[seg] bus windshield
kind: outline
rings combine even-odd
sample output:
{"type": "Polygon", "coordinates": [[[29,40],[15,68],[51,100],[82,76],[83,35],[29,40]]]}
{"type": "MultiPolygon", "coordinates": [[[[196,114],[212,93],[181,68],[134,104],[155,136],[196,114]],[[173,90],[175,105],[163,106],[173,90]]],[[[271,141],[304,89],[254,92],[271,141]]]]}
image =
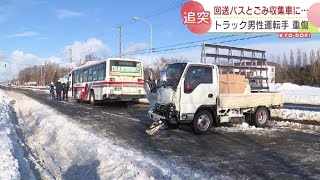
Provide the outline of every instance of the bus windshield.
{"type": "Polygon", "coordinates": [[[137,77],[142,76],[142,69],[141,62],[131,61],[112,60],[111,60],[110,63],[110,75],[113,76],[132,76],[137,77]]]}

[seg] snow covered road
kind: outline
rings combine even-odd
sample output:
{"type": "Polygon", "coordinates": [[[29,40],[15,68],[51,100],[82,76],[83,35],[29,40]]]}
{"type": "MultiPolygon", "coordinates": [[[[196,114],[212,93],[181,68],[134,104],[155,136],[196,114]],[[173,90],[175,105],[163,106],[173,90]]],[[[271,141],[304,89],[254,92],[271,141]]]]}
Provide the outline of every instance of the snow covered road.
{"type": "Polygon", "coordinates": [[[269,127],[265,129],[251,127],[245,124],[214,129],[212,134],[205,136],[195,136],[189,127],[183,126],[176,130],[165,130],[152,137],[146,135],[145,130],[150,121],[146,116],[147,107],[134,105],[130,108],[114,104],[101,107],[92,107],[86,104],[78,104],[71,102],[51,102],[46,95],[39,91],[23,90],[14,90],[6,89],[11,98],[16,100],[15,109],[20,109],[18,115],[21,128],[34,155],[39,158],[42,168],[54,177],[86,177],[90,179],[97,177],[103,179],[113,178],[156,179],[241,179],[320,179],[320,126],[303,125],[295,123],[271,121],[269,127]]]}
{"type": "MultiPolygon", "coordinates": [[[[12,98],[18,99],[14,107],[18,113],[18,118],[21,129],[25,136],[27,144],[31,149],[33,154],[37,156],[39,162],[41,176],[50,179],[98,179],[101,177],[111,179],[151,179],[155,178],[160,179],[165,178],[184,179],[186,176],[175,170],[170,163],[145,155],[140,152],[114,145],[112,141],[98,137],[92,130],[81,124],[72,121],[70,117],[61,115],[56,111],[49,107],[21,94],[9,93],[12,98]]],[[[191,173],[191,178],[204,177],[199,174],[191,173]]]]}

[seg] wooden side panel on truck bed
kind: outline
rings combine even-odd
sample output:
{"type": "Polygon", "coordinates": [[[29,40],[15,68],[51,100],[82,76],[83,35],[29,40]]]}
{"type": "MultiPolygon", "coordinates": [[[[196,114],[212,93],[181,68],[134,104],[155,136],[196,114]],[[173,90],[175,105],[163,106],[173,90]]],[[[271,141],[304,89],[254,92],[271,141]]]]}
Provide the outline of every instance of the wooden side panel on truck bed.
{"type": "Polygon", "coordinates": [[[283,94],[279,93],[249,93],[247,94],[220,94],[219,100],[220,106],[220,108],[226,108],[230,109],[239,108],[249,108],[261,106],[266,106],[266,107],[283,105],[284,101],[284,99],[283,94]]]}

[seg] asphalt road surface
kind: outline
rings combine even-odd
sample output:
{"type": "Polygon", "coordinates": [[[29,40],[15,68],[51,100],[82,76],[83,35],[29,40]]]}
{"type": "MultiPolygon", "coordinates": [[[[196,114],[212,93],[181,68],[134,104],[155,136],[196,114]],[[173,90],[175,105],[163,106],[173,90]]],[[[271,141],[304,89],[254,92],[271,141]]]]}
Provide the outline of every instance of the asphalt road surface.
{"type": "Polygon", "coordinates": [[[144,132],[151,122],[146,115],[148,107],[139,105],[126,106],[122,104],[106,104],[102,106],[91,107],[89,104],[78,104],[72,101],[68,102],[58,102],[49,100],[48,95],[38,91],[4,88],[5,90],[22,93],[43,103],[53,108],[63,115],[69,116],[82,124],[89,125],[99,136],[114,140],[115,144],[135,149],[149,155],[166,160],[177,168],[189,167],[209,175],[211,177],[216,174],[223,174],[232,178],[241,179],[320,179],[320,136],[316,134],[305,133],[288,129],[280,129],[272,131],[266,129],[265,131],[257,133],[239,132],[214,132],[210,134],[202,136],[194,135],[189,127],[183,126],[176,130],[163,130],[154,136],[149,136],[144,132]]]}

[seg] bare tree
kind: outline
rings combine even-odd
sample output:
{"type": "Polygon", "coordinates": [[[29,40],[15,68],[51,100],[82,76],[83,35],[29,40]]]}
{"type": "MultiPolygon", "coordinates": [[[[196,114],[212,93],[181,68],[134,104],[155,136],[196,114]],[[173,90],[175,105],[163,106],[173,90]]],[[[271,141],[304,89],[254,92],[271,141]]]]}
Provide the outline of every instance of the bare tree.
{"type": "Polygon", "coordinates": [[[295,64],[293,51],[291,48],[290,55],[290,69],[293,69],[295,66],[295,64]]]}
{"type": "Polygon", "coordinates": [[[90,61],[96,61],[100,60],[98,57],[92,54],[87,54],[89,55],[86,55],[84,60],[82,64],[84,64],[90,61]]]}
{"type": "Polygon", "coordinates": [[[302,62],[302,54],[300,49],[298,49],[297,54],[297,59],[296,66],[298,70],[301,68],[302,62]]]}
{"type": "MultiPolygon", "coordinates": [[[[278,84],[279,83],[283,82],[284,76],[283,77],[284,73],[282,71],[283,67],[282,69],[280,65],[279,67],[275,68],[275,80],[278,84]]],[[[281,65],[280,64],[281,58],[280,56],[277,56],[277,64],[281,65]]]]}
{"type": "Polygon", "coordinates": [[[314,64],[315,58],[315,51],[313,50],[310,51],[310,57],[309,55],[310,61],[310,65],[314,64]]]}
{"type": "Polygon", "coordinates": [[[288,79],[288,77],[289,67],[287,58],[286,53],[284,53],[283,58],[283,76],[285,81],[289,80],[288,79]]]}

